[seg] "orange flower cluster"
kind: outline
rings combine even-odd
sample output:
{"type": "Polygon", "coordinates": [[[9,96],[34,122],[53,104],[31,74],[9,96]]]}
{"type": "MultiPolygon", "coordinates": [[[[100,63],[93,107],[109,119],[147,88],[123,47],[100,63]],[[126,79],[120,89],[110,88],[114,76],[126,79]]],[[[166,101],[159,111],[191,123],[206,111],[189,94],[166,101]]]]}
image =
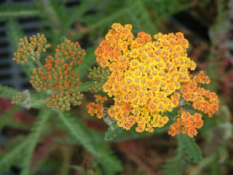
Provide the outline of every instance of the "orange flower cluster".
{"type": "Polygon", "coordinates": [[[97,117],[97,118],[101,119],[99,118],[103,118],[104,114],[104,109],[103,104],[105,100],[106,102],[107,98],[108,97],[103,97],[100,95],[96,95],[94,96],[96,99],[96,103],[94,102],[92,102],[87,105],[88,111],[88,113],[92,116],[96,115],[97,117]]]}
{"type": "Polygon", "coordinates": [[[50,46],[50,44],[47,44],[47,40],[43,34],[39,34],[39,33],[36,35],[34,35],[28,39],[27,37],[21,38],[20,41],[18,48],[16,52],[15,54],[14,52],[14,56],[13,60],[14,60],[18,63],[23,64],[26,62],[31,58],[32,60],[39,59],[42,52],[46,52],[47,48],[51,47],[50,46]]]}
{"type": "Polygon", "coordinates": [[[194,76],[189,82],[183,83],[182,87],[181,87],[180,91],[185,101],[192,102],[192,104],[193,108],[198,110],[202,111],[210,117],[212,117],[214,113],[218,110],[218,105],[219,101],[217,96],[216,93],[210,91],[205,89],[198,86],[198,84],[209,84],[210,81],[208,77],[206,76],[205,75],[203,71],[202,70],[199,74],[194,76]]]}
{"type": "Polygon", "coordinates": [[[107,97],[103,97],[100,95],[94,95],[94,97],[95,97],[97,102],[104,103],[104,101],[108,100],[107,99],[107,97]]]}
{"type": "Polygon", "coordinates": [[[202,115],[198,113],[194,113],[194,115],[192,115],[188,112],[186,112],[182,110],[181,115],[177,120],[177,122],[171,125],[169,129],[168,134],[174,136],[181,133],[186,134],[190,137],[196,136],[197,134],[197,129],[200,129],[203,125],[202,115]]]}
{"type": "MultiPolygon", "coordinates": [[[[194,76],[195,77],[189,76],[191,77],[190,81],[186,82],[183,83],[181,87],[180,91],[184,100],[188,102],[191,102],[194,109],[202,111],[210,117],[212,117],[214,113],[218,110],[218,105],[219,101],[217,96],[216,93],[210,91],[205,89],[198,86],[200,84],[209,84],[210,82],[209,78],[205,75],[203,71],[202,70],[199,74],[194,76]]],[[[185,133],[189,136],[192,137],[196,135],[197,133],[197,129],[201,128],[203,124],[202,115],[203,114],[198,113],[194,113],[194,115],[192,115],[188,112],[186,112],[182,110],[181,117],[178,117],[176,122],[170,126],[169,132],[168,133],[173,136],[180,133],[185,133]]]]}
{"type": "MultiPolygon", "coordinates": [[[[47,106],[53,109],[59,109],[63,111],[66,110],[70,110],[71,104],[77,105],[81,104],[81,100],[83,95],[79,92],[79,86],[81,82],[79,78],[79,73],[76,73],[74,70],[77,66],[81,64],[85,55],[85,51],[81,48],[78,42],[72,42],[66,38],[64,42],[57,46],[54,57],[50,56],[50,55],[45,58],[45,62],[44,66],[41,65],[39,60],[41,51],[45,52],[49,44],[46,44],[47,41],[44,35],[37,34],[37,36],[32,36],[29,43],[27,38],[26,38],[20,42],[18,51],[15,53],[16,57],[16,61],[24,57],[24,55],[34,57],[32,58],[38,59],[36,63],[39,67],[33,69],[31,78],[30,82],[34,88],[38,91],[46,91],[50,95],[48,99],[45,100],[47,106]],[[35,51],[36,47],[38,49],[35,51]]],[[[24,60],[19,62],[24,64],[24,60]]]]}
{"type": "Polygon", "coordinates": [[[51,56],[47,56],[45,59],[46,62],[43,69],[39,67],[33,70],[33,75],[30,82],[35,87],[37,91],[46,91],[51,90],[51,94],[49,99],[45,100],[47,106],[53,109],[70,110],[71,103],[74,105],[81,105],[81,100],[83,95],[79,91],[79,86],[81,82],[79,78],[79,73],[75,73],[74,68],[81,64],[82,60],[85,55],[85,51],[81,49],[81,48],[78,42],[72,42],[66,39],[63,43],[57,46],[55,54],[55,58],[51,56]]]}
{"type": "Polygon", "coordinates": [[[137,124],[136,131],[141,132],[146,131],[153,132],[155,127],[163,127],[169,120],[167,116],[163,116],[163,113],[167,111],[171,111],[178,106],[180,97],[179,93],[175,92],[181,87],[182,83],[190,81],[189,70],[195,70],[196,64],[187,57],[186,49],[188,48],[188,42],[181,33],[160,34],[154,35],[154,42],[149,34],[142,32],[138,33],[136,39],[130,30],[132,30],[132,26],[128,24],[124,26],[120,25],[122,24],[114,23],[105,38],[105,40],[101,42],[95,53],[97,57],[96,59],[100,66],[110,70],[110,74],[108,80],[103,86],[103,90],[108,93],[109,96],[114,98],[115,104],[108,110],[108,114],[116,120],[119,126],[127,130],[129,130],[133,125],[137,124]]]}

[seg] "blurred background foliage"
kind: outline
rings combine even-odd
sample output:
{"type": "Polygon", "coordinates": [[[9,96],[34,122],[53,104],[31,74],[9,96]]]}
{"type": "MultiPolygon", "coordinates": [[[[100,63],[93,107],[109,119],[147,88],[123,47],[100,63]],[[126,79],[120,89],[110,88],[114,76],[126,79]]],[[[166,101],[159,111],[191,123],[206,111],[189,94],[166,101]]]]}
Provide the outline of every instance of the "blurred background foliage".
{"type": "MultiPolygon", "coordinates": [[[[14,175],[18,174],[27,175],[31,174],[46,175],[82,175],[112,175],[116,174],[129,175],[139,175],[143,174],[154,175],[160,174],[169,175],[224,175],[233,174],[233,143],[232,139],[233,85],[233,40],[232,22],[233,18],[233,0],[228,0],[100,0],[6,0],[0,3],[0,27],[5,29],[10,46],[11,59],[20,38],[24,36],[29,36],[38,32],[45,34],[52,46],[47,54],[52,54],[56,46],[65,38],[78,42],[88,52],[82,64],[76,71],[81,72],[82,82],[87,80],[87,69],[95,65],[95,59],[94,50],[114,22],[125,24],[132,24],[134,34],[141,31],[153,34],[160,32],[165,33],[182,31],[190,42],[190,46],[188,52],[191,59],[195,60],[198,70],[204,70],[212,81],[208,88],[218,93],[220,100],[220,110],[212,119],[206,118],[199,134],[195,139],[202,152],[203,159],[196,154],[200,150],[192,144],[193,140],[187,139],[183,135],[173,138],[166,133],[168,128],[164,127],[151,134],[138,134],[132,131],[128,132],[116,131],[113,127],[114,133],[120,134],[113,140],[105,141],[104,134],[107,130],[107,126],[103,121],[92,118],[87,114],[86,104],[94,99],[92,94],[86,92],[83,105],[72,108],[71,113],[62,113],[56,114],[46,109],[35,109],[25,110],[18,106],[13,106],[8,98],[12,98],[17,93],[15,89],[3,86],[0,89],[0,127],[1,131],[0,140],[0,175],[14,175]],[[33,31],[23,28],[22,20],[28,21],[32,24],[35,19],[41,22],[33,31]]],[[[31,75],[32,65],[21,67],[27,76],[31,75]]]]}

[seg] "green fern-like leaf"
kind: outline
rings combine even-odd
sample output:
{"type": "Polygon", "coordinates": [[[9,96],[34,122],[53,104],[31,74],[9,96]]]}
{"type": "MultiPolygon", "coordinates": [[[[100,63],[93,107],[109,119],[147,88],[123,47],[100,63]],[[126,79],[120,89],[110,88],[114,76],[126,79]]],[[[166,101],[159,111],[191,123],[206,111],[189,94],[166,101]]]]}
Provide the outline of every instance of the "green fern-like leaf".
{"type": "Polygon", "coordinates": [[[18,160],[22,158],[24,153],[23,150],[27,147],[30,142],[30,140],[28,139],[23,140],[21,143],[20,143],[15,146],[11,149],[2,155],[0,157],[0,172],[3,172],[1,173],[8,171],[11,167],[13,165],[18,162],[18,160]]]}
{"type": "Polygon", "coordinates": [[[132,128],[128,131],[124,130],[112,140],[110,141],[117,142],[127,140],[139,138],[146,137],[156,134],[158,135],[159,134],[163,134],[167,132],[172,122],[171,118],[172,118],[177,115],[177,110],[173,110],[172,112],[167,112],[163,114],[167,116],[170,118],[170,119],[168,123],[163,127],[159,128],[155,128],[155,129],[153,133],[147,132],[140,133],[136,132],[134,127],[132,128]]]}
{"type": "Polygon", "coordinates": [[[91,142],[91,139],[89,134],[85,131],[84,127],[77,119],[73,117],[67,112],[64,113],[64,112],[57,111],[58,115],[60,119],[64,125],[66,129],[70,134],[74,136],[74,138],[90,152],[94,155],[98,157],[100,156],[99,152],[96,149],[91,142]]]}
{"type": "Polygon", "coordinates": [[[0,125],[0,130],[11,121],[11,117],[15,114],[20,111],[21,108],[19,106],[15,106],[17,107],[12,108],[7,111],[2,115],[0,116],[1,120],[0,125]]]}
{"type": "Polygon", "coordinates": [[[201,161],[202,159],[202,154],[200,149],[199,146],[198,146],[193,138],[191,138],[185,134],[180,134],[179,137],[181,138],[184,151],[187,153],[189,158],[195,163],[197,163],[201,161]]]}
{"type": "Polygon", "coordinates": [[[0,8],[0,18],[13,17],[18,17],[20,16],[25,17],[29,16],[29,17],[33,16],[37,16],[40,13],[39,10],[37,10],[35,6],[27,5],[1,5],[0,8]]]}
{"type": "Polygon", "coordinates": [[[66,15],[66,12],[64,8],[64,2],[58,1],[44,0],[35,0],[35,3],[37,8],[40,12],[40,16],[46,24],[50,29],[51,30],[44,30],[43,32],[47,37],[48,35],[48,40],[50,40],[51,48],[52,51],[54,51],[56,47],[60,42],[60,37],[66,35],[66,31],[65,31],[61,22],[61,17],[62,19],[65,13],[66,15]],[[56,9],[57,7],[60,11],[61,12],[57,12],[56,9]]]}
{"type": "Polygon", "coordinates": [[[100,152],[101,156],[99,159],[99,162],[100,164],[103,168],[105,174],[108,175],[114,175],[118,172],[122,171],[123,169],[121,162],[116,158],[118,157],[115,157],[113,152],[109,147],[101,145],[98,145],[97,148],[98,151],[100,152]]]}
{"type": "Polygon", "coordinates": [[[144,31],[153,34],[157,32],[158,32],[158,30],[151,18],[145,5],[143,1],[137,0],[134,1],[130,0],[123,3],[126,4],[121,6],[123,7],[119,9],[110,14],[105,14],[107,15],[94,23],[92,22],[89,23],[90,20],[84,20],[83,22],[87,23],[88,26],[91,31],[96,31],[97,28],[98,30],[103,31],[99,33],[103,33],[105,31],[104,28],[110,28],[111,24],[115,22],[119,22],[128,23],[132,24],[134,28],[133,27],[134,32],[144,31]]]}
{"type": "Polygon", "coordinates": [[[168,161],[167,162],[163,167],[163,169],[164,175],[183,175],[188,165],[189,164],[187,159],[186,156],[181,153],[178,154],[174,157],[168,161]]]}
{"type": "Polygon", "coordinates": [[[4,98],[8,98],[12,99],[13,97],[17,95],[18,91],[16,89],[9,87],[1,85],[0,86],[0,97],[4,98]]]}
{"type": "Polygon", "coordinates": [[[68,132],[83,146],[98,159],[105,172],[107,172],[106,174],[110,175],[114,175],[117,172],[121,171],[122,169],[121,163],[119,161],[116,157],[114,157],[112,152],[107,146],[102,143],[99,143],[95,142],[95,136],[89,133],[85,126],[80,123],[77,119],[72,116],[67,112],[66,113],[58,111],[57,112],[59,117],[68,132]]]}
{"type": "Polygon", "coordinates": [[[109,28],[110,26],[113,22],[119,21],[117,19],[124,15],[126,11],[126,9],[124,8],[122,9],[120,9],[116,12],[110,15],[106,16],[107,17],[100,19],[102,20],[99,20],[95,23],[89,25],[89,27],[91,30],[92,31],[93,31],[98,28],[102,27],[106,27],[108,24],[109,28]]]}
{"type": "Polygon", "coordinates": [[[194,163],[197,163],[201,161],[202,159],[202,155],[200,150],[194,139],[189,137],[185,134],[179,134],[177,137],[177,154],[164,165],[163,168],[164,175],[183,175],[191,159],[194,163]],[[183,153],[186,152],[187,154],[187,155],[183,153]]]}
{"type": "Polygon", "coordinates": [[[175,156],[171,159],[167,161],[165,165],[163,165],[163,171],[164,175],[183,175],[189,163],[188,157],[184,154],[184,147],[182,138],[179,136],[177,136],[177,143],[176,156],[175,156]]]}
{"type": "MultiPolygon", "coordinates": [[[[15,18],[9,18],[6,24],[7,29],[8,28],[7,34],[9,38],[10,43],[12,48],[12,51],[15,52],[17,48],[20,41],[20,38],[23,38],[25,35],[21,28],[21,27],[18,22],[15,18]]],[[[34,68],[34,63],[30,61],[29,60],[26,64],[22,65],[20,65],[23,69],[27,76],[29,77],[31,76],[31,72],[34,68]]]]}
{"type": "MultiPolygon", "coordinates": [[[[133,23],[137,23],[136,24],[132,26],[139,26],[141,31],[148,32],[146,33],[154,34],[158,32],[157,26],[156,28],[154,21],[153,23],[150,16],[148,13],[148,11],[143,1],[139,0],[136,0],[130,3],[134,5],[131,5],[128,12],[129,16],[132,20],[133,23]]],[[[138,30],[137,32],[139,32],[138,30]]]]}
{"type": "Polygon", "coordinates": [[[51,113],[51,111],[47,110],[42,108],[38,116],[37,115],[37,120],[33,127],[31,131],[31,135],[30,133],[29,138],[30,143],[31,144],[27,145],[23,159],[22,164],[22,170],[21,175],[30,175],[30,164],[33,153],[36,146],[39,140],[41,133],[42,133],[47,121],[48,121],[49,117],[51,113]]]}
{"type": "Polygon", "coordinates": [[[19,41],[20,43],[20,38],[23,38],[25,35],[21,28],[21,27],[16,19],[12,18],[10,18],[7,22],[6,26],[8,29],[7,34],[9,38],[10,43],[13,51],[17,51],[16,50],[18,46],[19,41]]]}
{"type": "Polygon", "coordinates": [[[109,126],[108,130],[105,134],[105,140],[108,141],[114,140],[115,136],[116,137],[124,131],[125,130],[121,127],[118,127],[117,123],[115,121],[115,123],[109,126]]]}
{"type": "Polygon", "coordinates": [[[82,16],[95,5],[97,1],[95,0],[90,0],[88,1],[81,1],[81,4],[76,7],[73,7],[71,14],[66,14],[68,15],[66,19],[66,21],[64,21],[64,23],[66,27],[66,28],[70,28],[71,25],[75,22],[83,18],[82,17],[82,16]]]}
{"type": "Polygon", "coordinates": [[[87,50],[86,55],[83,61],[80,66],[77,67],[75,71],[80,73],[80,77],[81,79],[87,74],[88,70],[91,66],[95,64],[95,59],[96,57],[94,53],[96,48],[97,47],[93,47],[93,48],[87,50]]]}
{"type": "MultiPolygon", "coordinates": [[[[139,133],[135,131],[135,127],[132,128],[128,131],[127,131],[122,128],[117,126],[116,123],[113,124],[111,128],[111,125],[108,130],[105,134],[105,140],[113,142],[117,142],[127,140],[139,138],[146,137],[156,134],[163,134],[168,131],[169,128],[172,121],[173,120],[169,120],[169,121],[164,127],[160,128],[155,128],[154,132],[153,133],[147,132],[139,133]]],[[[167,112],[163,114],[170,117],[168,118],[172,118],[177,114],[177,110],[174,109],[172,112],[167,112]]]]}

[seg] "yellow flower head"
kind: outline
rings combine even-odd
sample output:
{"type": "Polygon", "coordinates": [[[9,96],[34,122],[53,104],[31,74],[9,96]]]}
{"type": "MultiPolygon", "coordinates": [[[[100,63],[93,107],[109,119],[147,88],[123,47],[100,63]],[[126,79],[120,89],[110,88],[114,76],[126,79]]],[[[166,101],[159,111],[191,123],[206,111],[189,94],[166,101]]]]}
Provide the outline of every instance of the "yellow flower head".
{"type": "Polygon", "coordinates": [[[195,69],[196,64],[187,57],[186,49],[188,48],[188,42],[184,37],[182,33],[170,34],[160,34],[154,35],[154,41],[149,34],[142,32],[138,33],[136,39],[130,30],[132,30],[132,26],[128,24],[124,26],[115,22],[104,39],[100,44],[95,53],[97,57],[97,61],[103,68],[107,67],[110,71],[110,75],[109,78],[103,87],[104,91],[107,92],[110,97],[114,97],[115,105],[108,110],[110,110],[109,115],[114,118],[123,128],[128,129],[137,123],[136,131],[141,132],[145,130],[148,131],[153,132],[154,128],[164,126],[168,121],[168,117],[163,116],[163,112],[170,111],[178,105],[179,97],[176,92],[181,86],[181,84],[190,80],[189,71],[195,69]],[[128,121],[130,117],[132,121],[128,121]]]}
{"type": "MultiPolygon", "coordinates": [[[[153,36],[143,32],[138,33],[135,38],[131,31],[133,27],[128,24],[124,26],[118,23],[114,23],[102,42],[99,45],[95,53],[97,57],[96,59],[102,69],[109,70],[103,85],[103,91],[107,93],[109,97],[113,97],[115,104],[108,109],[108,115],[116,120],[118,126],[128,130],[135,125],[136,132],[142,132],[144,131],[153,132],[155,128],[162,127],[169,121],[169,117],[165,116],[165,112],[170,112],[175,108],[179,107],[180,97],[193,106],[194,110],[202,111],[211,117],[218,109],[218,99],[216,94],[197,86],[200,84],[208,84],[210,81],[208,77],[204,75],[204,72],[200,72],[197,76],[190,76],[190,70],[195,70],[196,64],[187,55],[187,50],[189,43],[181,32],[166,34],[159,33],[153,36]]],[[[182,109],[182,115],[174,117],[175,122],[171,126],[168,133],[173,136],[179,133],[184,133],[192,137],[197,134],[197,130],[203,126],[202,114],[197,113],[191,114],[182,109]]]]}

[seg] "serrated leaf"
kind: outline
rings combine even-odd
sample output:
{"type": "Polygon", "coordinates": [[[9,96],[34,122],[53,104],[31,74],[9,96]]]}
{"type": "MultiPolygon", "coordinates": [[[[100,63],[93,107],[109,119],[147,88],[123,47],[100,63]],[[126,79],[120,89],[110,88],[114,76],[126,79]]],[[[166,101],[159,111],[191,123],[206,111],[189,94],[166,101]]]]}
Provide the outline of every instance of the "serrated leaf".
{"type": "Polygon", "coordinates": [[[201,151],[199,147],[196,143],[194,139],[189,137],[188,135],[184,134],[180,134],[179,136],[181,139],[184,151],[187,153],[189,158],[195,163],[197,163],[201,161],[202,159],[202,155],[201,151]]]}
{"type": "Polygon", "coordinates": [[[186,159],[185,155],[181,154],[178,153],[176,156],[171,159],[167,161],[165,165],[163,165],[163,171],[165,174],[166,175],[183,175],[188,165],[188,161],[186,159]]]}
{"type": "Polygon", "coordinates": [[[75,118],[71,116],[69,112],[67,112],[55,111],[57,112],[60,119],[63,123],[67,131],[82,145],[90,152],[94,155],[98,157],[100,156],[100,155],[96,149],[91,142],[91,140],[90,136],[85,130],[83,125],[81,125],[79,121],[75,118]]]}
{"type": "Polygon", "coordinates": [[[24,17],[28,16],[30,17],[34,16],[37,16],[39,14],[39,10],[36,9],[35,6],[25,5],[1,5],[0,8],[0,18],[13,17],[26,16],[24,17]]]}
{"type": "Polygon", "coordinates": [[[177,144],[176,155],[165,163],[163,166],[163,168],[162,172],[164,172],[164,175],[183,175],[189,163],[188,158],[184,153],[184,149],[183,151],[184,146],[182,140],[182,139],[179,134],[177,137],[177,144]]]}
{"type": "Polygon", "coordinates": [[[66,27],[68,28],[76,21],[82,19],[82,17],[94,4],[95,6],[96,0],[90,0],[88,1],[81,1],[81,4],[73,8],[71,14],[68,14],[69,16],[68,20],[66,21],[65,22],[66,27]]]}
{"type": "Polygon", "coordinates": [[[4,172],[9,170],[11,167],[11,166],[15,164],[16,160],[17,160],[21,157],[22,157],[23,152],[22,152],[27,146],[30,142],[29,141],[31,140],[27,139],[22,142],[18,144],[13,148],[7,152],[5,154],[1,155],[0,162],[0,172],[4,172]]]}
{"type": "MultiPolygon", "coordinates": [[[[11,44],[12,50],[14,53],[17,49],[18,45],[20,41],[20,38],[23,38],[25,35],[25,33],[23,32],[21,27],[18,21],[14,18],[11,18],[7,21],[6,26],[8,28],[7,33],[8,38],[9,37],[10,44],[11,44]]],[[[30,61],[29,61],[25,63],[27,64],[22,65],[22,64],[20,65],[23,69],[27,76],[29,77],[31,76],[31,72],[34,68],[34,63],[30,61]]]]}
{"type": "Polygon", "coordinates": [[[127,9],[130,14],[129,17],[131,17],[132,21],[134,21],[136,25],[137,23],[138,28],[139,28],[145,32],[147,32],[151,34],[154,34],[158,32],[158,31],[157,27],[156,27],[154,22],[152,21],[147,9],[143,1],[139,0],[134,0],[130,8],[127,9]]]}
{"type": "Polygon", "coordinates": [[[162,134],[167,132],[169,127],[169,125],[167,125],[161,128],[155,128],[155,131],[151,133],[149,132],[144,132],[142,133],[136,132],[134,127],[132,128],[128,131],[124,130],[111,141],[116,142],[117,142],[121,141],[134,139],[139,138],[147,137],[157,134],[162,134]]]}
{"type": "Polygon", "coordinates": [[[23,158],[22,163],[22,170],[21,175],[30,175],[30,165],[32,156],[35,148],[39,140],[41,133],[42,133],[47,121],[48,121],[49,117],[51,113],[51,111],[44,108],[43,107],[40,111],[39,115],[37,116],[37,120],[31,130],[31,132],[29,136],[30,144],[28,145],[23,158]]]}
{"type": "Polygon", "coordinates": [[[0,97],[4,98],[8,98],[12,99],[13,97],[17,95],[18,91],[16,89],[9,87],[1,85],[0,86],[0,97]]]}
{"type": "Polygon", "coordinates": [[[117,123],[115,121],[115,123],[110,126],[109,126],[108,130],[105,134],[105,139],[106,141],[110,141],[114,139],[116,137],[123,132],[124,129],[122,127],[118,127],[117,123]]]}
{"type": "MultiPolygon", "coordinates": [[[[156,134],[162,134],[168,131],[169,128],[171,123],[172,123],[172,120],[169,120],[169,121],[164,127],[160,128],[155,128],[155,129],[153,133],[147,132],[140,133],[135,131],[135,127],[132,127],[129,131],[125,130],[122,128],[117,126],[117,123],[115,122],[109,127],[107,132],[105,134],[105,139],[106,141],[110,141],[117,142],[127,140],[139,138],[150,136],[156,134]]],[[[167,116],[171,119],[172,118],[177,114],[177,110],[175,109],[171,112],[166,112],[163,114],[167,116]]]]}
{"type": "Polygon", "coordinates": [[[79,72],[80,74],[80,79],[81,79],[87,74],[88,70],[91,66],[95,64],[95,61],[96,57],[94,52],[95,52],[96,47],[92,47],[94,48],[89,49],[86,51],[86,55],[83,61],[75,70],[75,72],[79,72]]]}
{"type": "Polygon", "coordinates": [[[0,125],[0,130],[11,121],[11,117],[15,114],[20,111],[21,107],[17,106],[15,106],[15,107],[8,110],[2,115],[0,117],[1,120],[0,125]]]}
{"type": "Polygon", "coordinates": [[[96,29],[102,27],[100,26],[104,26],[109,23],[114,23],[112,22],[117,21],[117,19],[121,16],[125,14],[126,10],[124,7],[123,9],[121,9],[114,13],[110,15],[106,16],[106,17],[99,20],[95,23],[94,24],[90,24],[89,27],[92,31],[96,29]]]}
{"type": "Polygon", "coordinates": [[[95,140],[94,135],[91,135],[85,126],[78,121],[75,117],[71,116],[69,112],[66,112],[56,111],[60,119],[64,125],[66,130],[83,146],[91,153],[96,157],[105,171],[107,175],[113,175],[117,172],[121,171],[122,170],[122,166],[120,162],[113,154],[113,153],[110,148],[109,148],[102,142],[95,142],[95,140]]]}
{"type": "Polygon", "coordinates": [[[121,172],[123,169],[122,165],[119,159],[115,156],[113,152],[109,147],[100,144],[96,146],[101,155],[100,159],[99,157],[99,162],[103,168],[104,171],[106,175],[114,175],[118,172],[121,172]]]}

